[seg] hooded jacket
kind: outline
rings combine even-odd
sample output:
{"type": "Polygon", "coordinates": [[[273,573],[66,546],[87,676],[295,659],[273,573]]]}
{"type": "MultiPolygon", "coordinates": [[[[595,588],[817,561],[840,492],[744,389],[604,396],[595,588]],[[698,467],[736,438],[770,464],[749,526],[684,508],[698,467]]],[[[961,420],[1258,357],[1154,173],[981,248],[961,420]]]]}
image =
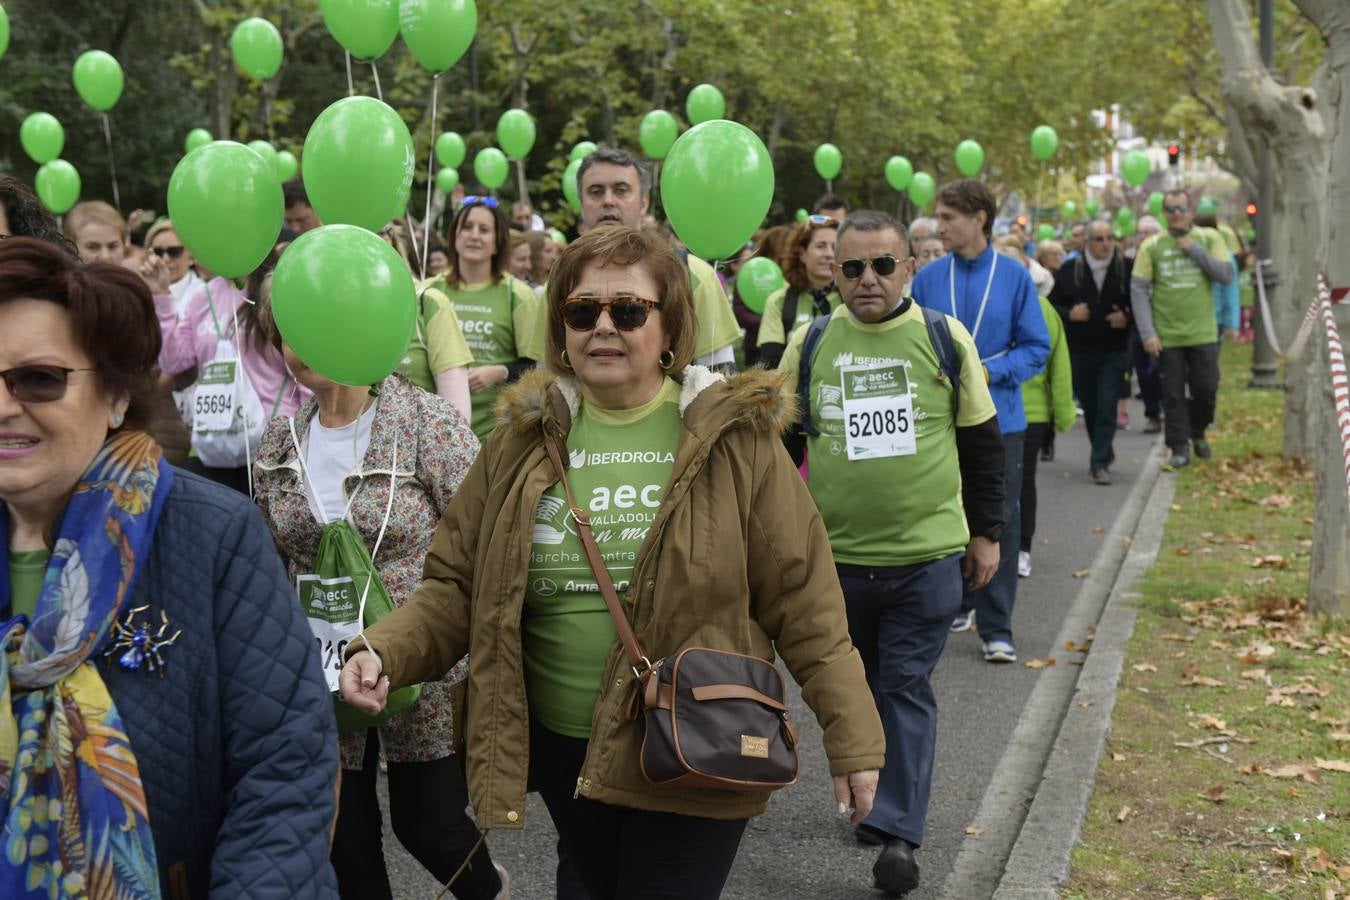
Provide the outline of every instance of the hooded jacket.
{"type": "MultiPolygon", "coordinates": [[[[850,642],[841,592],[822,521],[779,436],[795,416],[794,399],[778,374],[755,369],[727,380],[699,366],[683,372],[680,403],[683,425],[673,470],[656,520],[637,555],[630,588],[622,599],[640,643],[653,661],[694,645],[784,660],[821,727],[832,775],[882,767],[884,736],[859,655],[850,642]]],[[[562,445],[581,403],[577,381],[537,370],[504,393],[497,408],[498,424],[442,519],[428,555],[423,584],[407,603],[365,631],[365,641],[377,652],[393,687],[437,679],[468,651],[467,756],[469,791],[480,828],[522,828],[528,771],[529,717],[522,656],[522,617],[536,509],[545,490],[558,481],[542,442],[548,432],[562,445]]],[[[608,656],[577,791],[580,796],[619,806],[723,819],[745,819],[766,809],[767,793],[657,788],[640,774],[643,718],[628,718],[634,677],[616,640],[608,656]]],[[[348,650],[348,657],[365,646],[358,640],[348,650]]]]}

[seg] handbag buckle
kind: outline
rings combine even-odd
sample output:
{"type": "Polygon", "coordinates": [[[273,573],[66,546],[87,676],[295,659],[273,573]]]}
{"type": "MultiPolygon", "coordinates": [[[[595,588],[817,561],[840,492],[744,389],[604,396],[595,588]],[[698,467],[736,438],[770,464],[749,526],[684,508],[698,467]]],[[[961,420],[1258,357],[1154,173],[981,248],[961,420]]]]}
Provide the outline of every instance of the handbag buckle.
{"type": "Polygon", "coordinates": [[[571,506],[570,511],[575,521],[580,525],[587,527],[591,525],[588,515],[586,511],[576,506],[571,506]]]}
{"type": "Polygon", "coordinates": [[[644,682],[653,670],[654,666],[646,656],[640,658],[639,664],[630,667],[636,679],[640,682],[644,682]]]}

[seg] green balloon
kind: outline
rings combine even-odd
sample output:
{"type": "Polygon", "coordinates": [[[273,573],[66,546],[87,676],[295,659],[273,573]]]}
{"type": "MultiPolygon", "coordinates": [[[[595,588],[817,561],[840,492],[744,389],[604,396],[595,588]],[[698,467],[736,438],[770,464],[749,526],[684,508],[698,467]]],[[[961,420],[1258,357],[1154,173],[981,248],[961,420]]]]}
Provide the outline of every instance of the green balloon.
{"type": "Polygon", "coordinates": [[[1151,165],[1147,155],[1144,151],[1136,149],[1126,153],[1121,163],[1121,176],[1131,186],[1137,188],[1147,180],[1151,170],[1151,165]]]}
{"type": "Polygon", "coordinates": [[[1218,212],[1218,204],[1214,197],[1210,196],[1204,196],[1198,201],[1196,209],[1197,214],[1203,216],[1217,216],[1218,212]]]}
{"type": "Polygon", "coordinates": [[[476,155],[473,162],[473,169],[475,176],[479,182],[490,190],[494,190],[500,187],[506,182],[509,171],[509,166],[507,158],[501,150],[495,147],[488,147],[479,151],[476,155]]]}
{"type": "Polygon", "coordinates": [[[649,112],[642,120],[639,131],[639,142],[645,154],[652,159],[664,159],[669,152],[679,134],[679,126],[674,117],[664,109],[657,109],[649,112]]]}
{"type": "Polygon", "coordinates": [[[1048,160],[1053,156],[1057,149],[1059,141],[1056,131],[1050,125],[1040,124],[1032,131],[1030,139],[1031,148],[1034,156],[1039,160],[1044,161],[1048,160]]]}
{"type": "Polygon", "coordinates": [[[911,201],[918,207],[925,207],[934,199],[936,192],[936,183],[933,177],[925,172],[916,172],[913,177],[908,187],[908,195],[911,201]]]}
{"type": "Polygon", "coordinates": [[[1085,211],[1089,217],[1095,218],[1101,211],[1101,205],[1099,200],[1095,198],[1089,198],[1085,203],[1085,211]]]}
{"type": "Polygon", "coordinates": [[[326,27],[341,46],[357,59],[365,61],[375,60],[388,51],[399,31],[398,5],[396,0],[320,0],[321,13],[326,27]]]}
{"type": "Polygon", "coordinates": [[[509,159],[525,159],[535,143],[536,129],[534,121],[526,111],[519,109],[509,109],[500,116],[497,125],[498,143],[509,159]]]}
{"type": "Polygon", "coordinates": [[[61,215],[69,211],[79,199],[81,188],[81,179],[75,167],[65,160],[55,159],[44,164],[37,171],[34,184],[37,195],[52,213],[61,215]]]}
{"type": "Polygon", "coordinates": [[[91,108],[101,112],[106,111],[116,104],[124,88],[124,76],[121,66],[113,56],[101,50],[90,50],[80,55],[75,62],[72,72],[73,81],[78,94],[91,108]]]}
{"type": "Polygon", "coordinates": [[[416,294],[408,265],[393,247],[371,232],[353,225],[326,225],[303,234],[290,245],[277,264],[272,285],[273,316],[283,340],[308,367],[338,383],[355,386],[376,385],[399,366],[411,338],[417,309],[416,294]]]}
{"type": "Polygon", "coordinates": [[[842,154],[836,146],[830,143],[823,143],[816,148],[813,157],[813,164],[818,175],[823,179],[829,181],[837,177],[842,167],[842,154]]]}
{"type": "Polygon", "coordinates": [[[983,170],[985,155],[984,151],[980,144],[973,140],[968,139],[962,141],[955,150],[955,160],[958,170],[968,178],[974,178],[983,170]]]}
{"type": "Polygon", "coordinates": [[[1125,235],[1124,230],[1118,225],[1113,227],[1112,232],[1113,237],[1117,240],[1122,239],[1125,235]]]}
{"type": "Polygon", "coordinates": [[[1123,235],[1127,237],[1134,235],[1137,229],[1137,223],[1132,217],[1129,221],[1120,226],[1123,235]]]}
{"type": "Polygon", "coordinates": [[[582,160],[597,149],[596,143],[588,140],[577,143],[572,149],[569,155],[569,162],[578,161],[582,160]]]}
{"type": "Polygon", "coordinates": [[[1127,207],[1120,207],[1115,214],[1114,221],[1123,227],[1125,223],[1134,221],[1134,214],[1131,208],[1127,207]]]}
{"type": "Polygon", "coordinates": [[[415,166],[413,142],[407,126],[390,106],[373,97],[357,96],[340,99],[321,112],[310,128],[303,147],[304,183],[311,205],[322,222],[329,224],[350,224],[377,231],[392,219],[402,215],[407,205],[415,166]]]}
{"type": "Polygon", "coordinates": [[[747,308],[756,313],[763,313],[768,296],[783,287],[786,283],[782,272],[778,264],[768,257],[753,257],[741,266],[736,278],[736,285],[741,299],[747,308]]]}
{"type": "Polygon", "coordinates": [[[59,157],[64,145],[64,131],[59,121],[47,112],[34,112],[24,119],[20,131],[20,140],[24,150],[33,161],[41,165],[51,161],[59,157]]]}
{"type": "Polygon", "coordinates": [[[1161,191],[1152,191],[1147,198],[1147,208],[1150,214],[1156,217],[1160,217],[1163,215],[1164,195],[1161,191]]]}
{"type": "Polygon", "coordinates": [[[810,214],[808,212],[805,208],[798,208],[794,215],[795,220],[799,222],[803,222],[807,220],[810,214]]]}
{"type": "Polygon", "coordinates": [[[908,187],[914,174],[913,166],[907,158],[903,156],[896,155],[891,157],[885,165],[885,176],[889,185],[896,191],[903,191],[908,187]]]}
{"type": "Polygon", "coordinates": [[[477,9],[474,0],[399,0],[399,25],[404,41],[418,62],[433,73],[439,74],[451,68],[465,53],[475,37],[477,24],[477,9]]]}
{"type": "Polygon", "coordinates": [[[462,164],[466,156],[466,145],[461,136],[455,132],[445,132],[438,137],[435,143],[435,155],[440,165],[447,167],[457,167],[462,164]]]}
{"type": "Polygon", "coordinates": [[[271,171],[280,179],[277,159],[278,155],[276,150],[269,142],[260,139],[251,141],[247,144],[248,148],[252,150],[265,160],[271,171]]]}
{"type": "Polygon", "coordinates": [[[583,159],[573,159],[567,166],[562,175],[562,189],[567,202],[576,212],[580,212],[581,208],[578,180],[578,173],[583,159]]]}
{"type": "Polygon", "coordinates": [[[0,6],[0,57],[3,57],[8,47],[10,39],[10,24],[7,14],[2,6],[0,6]]]}
{"type": "Polygon", "coordinates": [[[460,181],[459,171],[453,167],[444,167],[437,171],[435,178],[437,188],[442,192],[447,195],[451,194],[460,181]]]}
{"type": "Polygon", "coordinates": [[[201,146],[211,143],[214,139],[212,135],[207,129],[201,128],[194,128],[187,135],[184,143],[185,153],[189,153],[201,146]]]}
{"type": "Polygon", "coordinates": [[[1042,223],[1038,225],[1036,236],[1037,241],[1045,241],[1052,240],[1055,235],[1055,230],[1052,224],[1046,223],[1042,223]]]}
{"type": "Polygon", "coordinates": [[[299,170],[299,164],[297,159],[294,154],[287,150],[283,150],[276,153],[276,169],[278,177],[281,181],[288,181],[296,177],[299,170]]]}
{"type": "Polygon", "coordinates": [[[1061,207],[1061,214],[1064,219],[1071,219],[1077,214],[1077,206],[1075,202],[1071,200],[1066,200],[1061,207]]]}
{"type": "Polygon", "coordinates": [[[689,122],[694,125],[713,120],[725,118],[725,101],[721,92],[713,85],[705,83],[697,86],[691,90],[686,101],[686,111],[689,122]]]}
{"type": "Polygon", "coordinates": [[[693,255],[706,259],[723,258],[736,254],[759,226],[769,208],[774,192],[774,172],[767,150],[757,135],[742,124],[716,119],[696,125],[676,140],[664,163],[661,175],[661,194],[668,219],[676,233],[693,255]]]}
{"type": "Polygon", "coordinates": [[[549,236],[557,243],[563,246],[566,246],[568,242],[564,234],[560,230],[556,229],[550,229],[549,236]]]}
{"type": "Polygon", "coordinates": [[[283,54],[283,45],[281,35],[275,26],[264,18],[252,17],[241,22],[236,27],[231,38],[231,48],[233,56],[240,69],[252,77],[261,80],[270,79],[280,70],[283,54]]]}
{"type": "Polygon", "coordinates": [[[273,168],[256,152],[237,142],[217,141],[195,149],[178,162],[168,186],[168,211],[178,234],[189,251],[206,268],[224,278],[243,278],[255,270],[273,247],[281,229],[284,212],[283,191],[273,168]]]}

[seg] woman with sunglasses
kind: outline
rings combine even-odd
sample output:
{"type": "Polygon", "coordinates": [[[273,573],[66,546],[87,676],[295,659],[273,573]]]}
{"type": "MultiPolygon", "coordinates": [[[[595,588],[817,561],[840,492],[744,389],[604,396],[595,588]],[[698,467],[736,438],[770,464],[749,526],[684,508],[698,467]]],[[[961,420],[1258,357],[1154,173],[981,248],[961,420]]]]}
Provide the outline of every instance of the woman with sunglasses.
{"type": "Polygon", "coordinates": [[[331,897],[336,888],[327,852],[337,776],[336,728],[309,630],[261,518],[247,499],[168,465],[144,430],[160,341],[152,299],[139,277],[118,265],[84,265],[46,241],[15,237],[0,243],[0,559],[5,564],[0,583],[0,764],[7,856],[0,864],[0,897],[15,898],[101,894],[121,897],[204,896],[224,889],[240,896],[331,897]]]}
{"type": "Polygon", "coordinates": [[[541,794],[575,869],[594,900],[676,897],[701,900],[719,896],[748,820],[768,805],[764,792],[662,787],[645,780],[638,762],[643,722],[627,713],[636,687],[599,588],[598,573],[629,599],[634,629],[652,659],[669,657],[687,646],[707,646],[769,659],[781,654],[823,729],[839,808],[854,805],[857,820],[869,810],[884,747],[881,728],[859,657],[849,641],[843,602],[821,520],[778,438],[794,408],[781,376],[757,368],[729,379],[690,364],[696,341],[692,289],[683,263],[662,237],[619,225],[591,231],[562,252],[548,288],[547,371],[530,374],[501,398],[502,420],[438,525],[418,592],[349,647],[340,687],[348,703],[371,713],[383,707],[389,688],[434,679],[468,651],[468,767],[470,790],[480,828],[522,828],[527,785],[541,794]],[[579,541],[573,512],[544,445],[550,438],[568,461],[567,482],[588,516],[606,571],[591,570],[579,541]]]}
{"type": "Polygon", "coordinates": [[[430,285],[445,295],[457,316],[474,361],[467,375],[471,397],[473,430],[482,440],[494,426],[493,406],[503,384],[514,380],[534,363],[523,357],[537,299],[527,284],[510,274],[510,230],[508,221],[496,198],[473,195],[465,197],[451,221],[449,232],[450,268],[430,285]]]}
{"type": "Polygon", "coordinates": [[[187,297],[203,283],[194,269],[194,260],[191,253],[185,248],[170,219],[162,218],[153,224],[147,232],[144,244],[148,253],[163,261],[168,270],[169,288],[180,314],[185,310],[187,297]]]}
{"type": "Polygon", "coordinates": [[[779,260],[787,283],[786,287],[772,294],[766,299],[758,334],[759,356],[766,368],[775,368],[782,357],[788,339],[796,328],[819,316],[830,314],[842,302],[833,282],[834,246],[839,221],[828,216],[814,215],[794,227],[779,260]]]}

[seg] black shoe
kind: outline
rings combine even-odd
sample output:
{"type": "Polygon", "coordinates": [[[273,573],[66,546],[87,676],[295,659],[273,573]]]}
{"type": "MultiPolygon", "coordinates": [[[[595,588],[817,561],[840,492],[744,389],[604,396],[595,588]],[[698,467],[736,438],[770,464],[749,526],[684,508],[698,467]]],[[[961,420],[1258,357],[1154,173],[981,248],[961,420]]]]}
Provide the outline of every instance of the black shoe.
{"type": "Polygon", "coordinates": [[[874,828],[864,824],[860,824],[854,827],[854,835],[856,840],[860,845],[871,846],[882,846],[890,836],[874,828]]]}
{"type": "Polygon", "coordinates": [[[1149,417],[1143,431],[1147,434],[1154,434],[1162,432],[1162,423],[1160,418],[1154,417],[1149,417]]]}
{"type": "Polygon", "coordinates": [[[1199,458],[1204,459],[1209,459],[1212,455],[1212,450],[1205,438],[1192,439],[1192,444],[1195,455],[1199,458]]]}
{"type": "Polygon", "coordinates": [[[1054,444],[1048,444],[1040,450],[1040,460],[1046,462],[1050,462],[1054,460],[1055,455],[1054,444]]]}
{"type": "Polygon", "coordinates": [[[1168,461],[1161,467],[1166,471],[1174,471],[1185,467],[1190,464],[1190,459],[1189,454],[1184,448],[1179,450],[1174,450],[1171,454],[1168,461]]]}
{"type": "Polygon", "coordinates": [[[913,847],[906,841],[898,837],[887,841],[873,868],[874,883],[877,888],[893,896],[902,896],[918,887],[920,879],[918,866],[913,854],[913,847]]]}

